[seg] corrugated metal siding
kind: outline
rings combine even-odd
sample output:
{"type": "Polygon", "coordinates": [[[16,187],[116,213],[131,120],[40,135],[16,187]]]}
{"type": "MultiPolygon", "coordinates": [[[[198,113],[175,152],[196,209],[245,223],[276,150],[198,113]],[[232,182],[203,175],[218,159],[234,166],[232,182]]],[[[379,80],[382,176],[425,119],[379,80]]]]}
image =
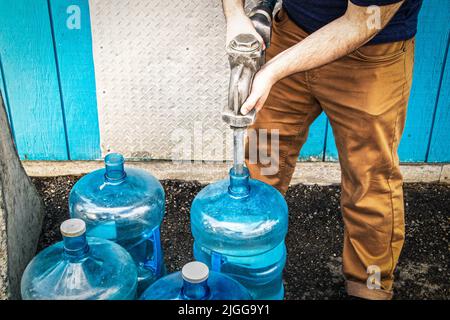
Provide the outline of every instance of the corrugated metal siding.
{"type": "MultiPolygon", "coordinates": [[[[110,150],[119,151],[132,158],[170,159],[174,151],[184,159],[215,160],[230,159],[229,130],[221,123],[220,112],[226,100],[228,81],[228,64],[224,49],[225,25],[219,1],[109,0],[74,0],[69,3],[63,0],[0,0],[0,89],[4,94],[20,155],[24,159],[54,160],[97,159],[110,150]]],[[[450,9],[447,0],[424,1],[421,13],[417,38],[414,80],[405,132],[400,148],[400,160],[408,162],[450,162],[449,133],[450,121],[449,76],[450,70],[448,58],[450,9]]],[[[333,136],[326,118],[323,114],[312,126],[308,140],[300,156],[301,160],[335,161],[337,157],[333,136]]]]}

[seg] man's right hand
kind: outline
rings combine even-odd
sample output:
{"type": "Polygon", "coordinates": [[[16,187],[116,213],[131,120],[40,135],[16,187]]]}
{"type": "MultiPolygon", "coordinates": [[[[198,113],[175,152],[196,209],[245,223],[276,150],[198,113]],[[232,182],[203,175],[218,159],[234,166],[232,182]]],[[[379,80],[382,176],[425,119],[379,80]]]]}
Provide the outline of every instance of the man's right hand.
{"type": "Polygon", "coordinates": [[[228,46],[231,40],[240,34],[253,34],[264,47],[264,42],[262,38],[256,30],[252,22],[244,12],[243,4],[243,0],[223,0],[223,4],[224,12],[226,19],[227,23],[226,42],[226,46],[228,46]]]}

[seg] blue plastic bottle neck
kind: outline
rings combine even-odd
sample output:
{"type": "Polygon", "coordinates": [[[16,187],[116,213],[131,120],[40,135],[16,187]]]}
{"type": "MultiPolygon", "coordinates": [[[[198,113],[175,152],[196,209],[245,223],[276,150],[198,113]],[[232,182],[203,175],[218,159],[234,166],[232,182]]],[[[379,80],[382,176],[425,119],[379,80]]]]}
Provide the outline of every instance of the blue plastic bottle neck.
{"type": "Polygon", "coordinates": [[[242,173],[235,173],[234,168],[230,169],[230,184],[228,190],[232,197],[241,198],[248,196],[250,192],[249,176],[249,172],[247,168],[245,166],[242,171],[242,173]]]}
{"type": "Polygon", "coordinates": [[[210,294],[210,289],[208,285],[207,284],[207,280],[203,281],[199,283],[192,283],[187,281],[183,279],[182,295],[185,299],[190,300],[204,300],[208,298],[210,294]]]}
{"type": "Polygon", "coordinates": [[[89,251],[89,246],[87,242],[86,235],[85,233],[81,234],[81,235],[74,237],[63,236],[64,246],[64,256],[72,261],[82,260],[86,256],[89,251]]]}
{"type": "Polygon", "coordinates": [[[105,158],[105,169],[106,167],[105,177],[106,181],[110,183],[115,183],[115,184],[123,182],[125,180],[126,174],[124,167],[124,158],[122,155],[115,153],[110,153],[112,154],[108,154],[105,158]]]}

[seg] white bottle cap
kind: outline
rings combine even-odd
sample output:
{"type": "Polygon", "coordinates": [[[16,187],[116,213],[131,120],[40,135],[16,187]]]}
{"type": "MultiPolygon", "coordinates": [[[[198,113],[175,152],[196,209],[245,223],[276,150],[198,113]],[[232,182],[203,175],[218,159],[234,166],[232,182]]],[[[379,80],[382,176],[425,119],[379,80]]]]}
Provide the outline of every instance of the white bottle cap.
{"type": "Polygon", "coordinates": [[[76,237],[81,235],[85,233],[86,231],[86,225],[84,221],[80,219],[72,218],[74,219],[70,219],[66,220],[61,224],[60,229],[62,235],[66,237],[76,237]]]}
{"type": "Polygon", "coordinates": [[[195,261],[193,262],[187,263],[182,269],[181,273],[184,280],[191,283],[200,283],[208,279],[209,273],[209,269],[207,265],[201,262],[195,261]]]}

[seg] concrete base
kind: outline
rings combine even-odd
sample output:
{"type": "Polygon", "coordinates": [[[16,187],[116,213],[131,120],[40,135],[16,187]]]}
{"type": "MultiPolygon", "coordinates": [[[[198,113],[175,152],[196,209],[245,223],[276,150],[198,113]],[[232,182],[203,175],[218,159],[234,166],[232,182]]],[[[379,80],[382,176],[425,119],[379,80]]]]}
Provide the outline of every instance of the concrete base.
{"type": "MultiPolygon", "coordinates": [[[[202,183],[209,183],[226,177],[229,169],[232,164],[224,162],[203,162],[193,163],[189,162],[177,163],[170,161],[127,161],[126,165],[130,167],[142,168],[149,171],[159,179],[197,180],[202,183]]],[[[77,161],[67,162],[45,161],[24,161],[23,164],[25,169],[30,176],[42,177],[49,176],[74,175],[82,175],[92,171],[104,167],[103,161],[77,161]]],[[[341,175],[340,168],[338,163],[325,162],[299,162],[294,173],[291,184],[315,184],[322,185],[339,184],[341,175]]],[[[450,183],[450,165],[446,164],[403,164],[401,167],[405,182],[430,182],[450,183]]]]}
{"type": "Polygon", "coordinates": [[[35,254],[44,216],[43,204],[34,186],[26,174],[18,157],[13,141],[4,105],[0,95],[0,300],[9,299],[20,299],[20,280],[25,267],[35,254]]]}

